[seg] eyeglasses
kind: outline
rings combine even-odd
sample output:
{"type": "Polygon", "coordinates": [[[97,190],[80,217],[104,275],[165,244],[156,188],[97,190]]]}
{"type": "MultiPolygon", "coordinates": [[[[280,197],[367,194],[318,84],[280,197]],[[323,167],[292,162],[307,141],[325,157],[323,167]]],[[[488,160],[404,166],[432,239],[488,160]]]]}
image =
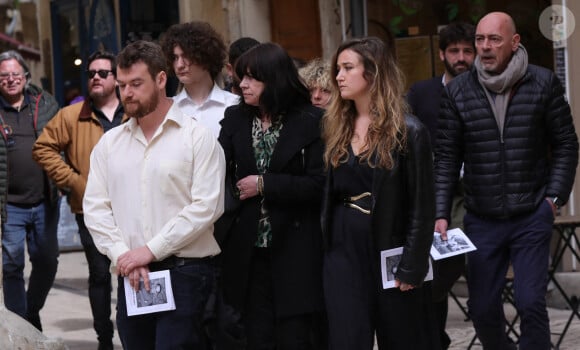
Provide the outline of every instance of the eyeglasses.
{"type": "Polygon", "coordinates": [[[11,76],[13,80],[18,80],[23,78],[25,74],[20,72],[3,72],[1,73],[0,74],[0,80],[2,80],[2,81],[10,79],[11,76]]]}
{"type": "Polygon", "coordinates": [[[105,80],[110,73],[112,74],[114,72],[111,70],[106,70],[102,69],[104,70],[90,70],[86,71],[86,73],[89,79],[95,78],[94,77],[97,73],[99,77],[105,80]]]}

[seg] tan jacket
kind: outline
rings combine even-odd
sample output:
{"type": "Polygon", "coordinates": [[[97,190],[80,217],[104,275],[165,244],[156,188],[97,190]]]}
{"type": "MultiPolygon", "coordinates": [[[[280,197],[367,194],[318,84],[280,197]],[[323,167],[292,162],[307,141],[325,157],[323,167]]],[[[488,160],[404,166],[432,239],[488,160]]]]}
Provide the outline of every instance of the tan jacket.
{"type": "MultiPolygon", "coordinates": [[[[33,159],[38,162],[60,189],[68,194],[68,198],[72,213],[82,214],[82,202],[88,176],[90,156],[92,150],[104,132],[98,118],[92,111],[90,102],[85,101],[60,109],[57,114],[46,126],[33,147],[33,159]],[[60,154],[64,151],[64,159],[60,154]]],[[[123,120],[128,119],[125,115],[123,120]]]]}

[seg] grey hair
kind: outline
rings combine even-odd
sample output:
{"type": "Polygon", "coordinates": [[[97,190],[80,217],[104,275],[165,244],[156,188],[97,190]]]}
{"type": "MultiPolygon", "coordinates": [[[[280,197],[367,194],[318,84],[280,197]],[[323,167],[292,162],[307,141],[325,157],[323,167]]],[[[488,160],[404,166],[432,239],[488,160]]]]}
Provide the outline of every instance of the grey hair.
{"type": "Polygon", "coordinates": [[[28,66],[23,58],[17,51],[13,50],[11,50],[0,53],[0,63],[4,61],[10,60],[13,59],[15,60],[22,66],[26,80],[26,84],[28,84],[30,77],[30,71],[28,66]]]}

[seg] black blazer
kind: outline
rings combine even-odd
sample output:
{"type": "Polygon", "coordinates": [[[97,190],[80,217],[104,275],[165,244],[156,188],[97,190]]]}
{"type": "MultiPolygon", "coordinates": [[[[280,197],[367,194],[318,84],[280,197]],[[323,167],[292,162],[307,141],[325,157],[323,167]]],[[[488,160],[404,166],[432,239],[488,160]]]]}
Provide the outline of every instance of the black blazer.
{"type": "Polygon", "coordinates": [[[432,147],[434,149],[436,139],[437,123],[439,115],[442,94],[444,87],[442,83],[443,76],[440,75],[433,78],[417,82],[411,86],[407,95],[407,101],[413,111],[411,112],[420,119],[422,123],[426,125],[429,131],[432,147]]]}
{"type": "MultiPolygon", "coordinates": [[[[432,155],[427,128],[414,116],[406,115],[407,129],[407,151],[403,153],[395,153],[395,166],[390,170],[376,168],[373,180],[372,191],[373,198],[371,211],[372,219],[373,240],[375,251],[375,267],[380,272],[380,251],[403,246],[403,255],[398,267],[396,277],[403,282],[415,285],[420,285],[425,277],[428,269],[429,254],[433,236],[434,215],[435,211],[432,155]]],[[[329,225],[332,221],[332,206],[336,199],[332,197],[332,171],[331,171],[325,188],[322,217],[323,234],[326,246],[332,245],[332,229],[329,225]]]]}
{"type": "MultiPolygon", "coordinates": [[[[323,153],[320,124],[323,111],[310,105],[296,106],[283,116],[283,126],[270,162],[270,167],[264,175],[264,200],[269,212],[272,230],[272,277],[275,299],[276,314],[281,317],[311,312],[322,308],[322,241],[319,217],[324,180],[323,153]]],[[[241,311],[245,302],[252,254],[256,240],[261,198],[257,196],[240,202],[232,225],[221,240],[222,254],[222,283],[225,301],[241,311]]],[[[258,174],[252,141],[252,113],[238,104],[226,109],[219,138],[228,164],[228,175],[234,183],[245,176],[258,174]]]]}

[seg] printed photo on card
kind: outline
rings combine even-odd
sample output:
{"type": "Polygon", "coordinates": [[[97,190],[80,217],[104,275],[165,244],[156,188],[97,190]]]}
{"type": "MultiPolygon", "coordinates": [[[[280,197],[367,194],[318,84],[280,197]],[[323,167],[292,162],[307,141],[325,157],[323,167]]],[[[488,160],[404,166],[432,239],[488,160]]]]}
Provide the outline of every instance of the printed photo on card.
{"type": "Polygon", "coordinates": [[[447,240],[442,240],[440,233],[434,232],[433,242],[430,253],[434,260],[439,260],[476,250],[477,249],[461,229],[456,228],[447,231],[447,240]]]}
{"type": "Polygon", "coordinates": [[[129,279],[125,276],[124,281],[125,294],[128,316],[139,315],[164,311],[175,310],[175,304],[171,284],[169,270],[149,272],[150,288],[148,292],[142,279],[139,283],[139,289],[136,291],[130,286],[129,279]]]}
{"type": "MultiPolygon", "coordinates": [[[[381,268],[383,289],[395,288],[395,284],[397,269],[402,257],[403,251],[403,247],[399,247],[397,248],[381,251],[381,268]]],[[[429,269],[424,281],[428,281],[433,279],[433,273],[431,261],[429,258],[429,269]]]]}

